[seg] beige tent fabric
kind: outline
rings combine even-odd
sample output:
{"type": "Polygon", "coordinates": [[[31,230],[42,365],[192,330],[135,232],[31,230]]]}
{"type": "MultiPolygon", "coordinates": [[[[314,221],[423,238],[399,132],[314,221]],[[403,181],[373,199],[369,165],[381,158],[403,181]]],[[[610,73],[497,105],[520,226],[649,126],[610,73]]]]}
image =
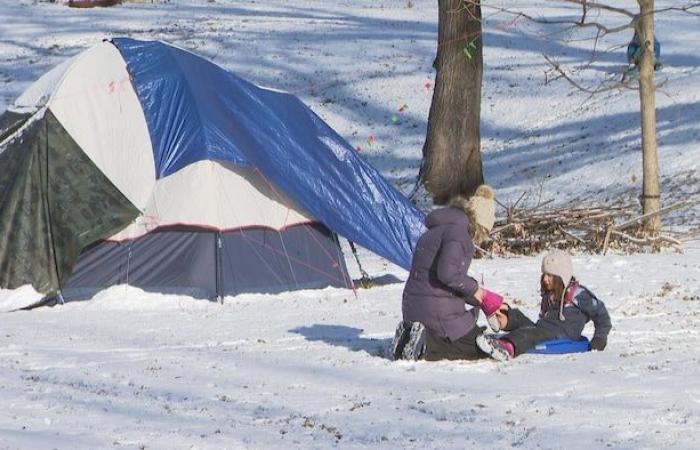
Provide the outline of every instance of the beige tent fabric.
{"type": "Polygon", "coordinates": [[[280,192],[255,169],[235,167],[229,164],[215,161],[205,160],[187,166],[168,177],[158,180],[143,213],[135,223],[110,239],[120,240],[138,237],[158,227],[173,225],[192,225],[221,230],[237,229],[254,226],[262,226],[278,230],[294,225],[313,221],[312,217],[306,213],[294,202],[280,192]]]}
{"type": "Polygon", "coordinates": [[[67,131],[88,156],[125,196],[139,209],[143,209],[151,195],[155,182],[155,167],[150,137],[142,108],[130,81],[125,62],[112,43],[104,42],[83,52],[70,67],[49,101],[49,108],[67,131]]]}

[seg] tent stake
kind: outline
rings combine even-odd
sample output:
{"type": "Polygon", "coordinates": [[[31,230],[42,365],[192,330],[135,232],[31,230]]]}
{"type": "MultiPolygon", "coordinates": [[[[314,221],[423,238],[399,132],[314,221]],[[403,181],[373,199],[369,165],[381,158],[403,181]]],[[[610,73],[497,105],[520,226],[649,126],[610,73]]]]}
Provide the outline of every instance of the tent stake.
{"type": "Polygon", "coordinates": [[[367,288],[372,287],[373,283],[371,278],[366,271],[362,268],[356,248],[352,241],[348,240],[350,246],[353,254],[358,265],[359,270],[361,275],[360,284],[363,288],[367,288]]]}

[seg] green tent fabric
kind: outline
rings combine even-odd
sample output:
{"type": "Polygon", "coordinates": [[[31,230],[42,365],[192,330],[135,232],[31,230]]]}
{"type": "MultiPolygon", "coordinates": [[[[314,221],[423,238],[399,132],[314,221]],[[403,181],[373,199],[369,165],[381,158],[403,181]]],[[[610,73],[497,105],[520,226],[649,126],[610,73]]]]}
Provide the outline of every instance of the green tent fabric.
{"type": "Polygon", "coordinates": [[[128,225],[140,212],[125,198],[82,151],[48,109],[43,118],[34,121],[17,138],[0,146],[0,260],[0,286],[15,288],[32,283],[37,291],[45,294],[58,291],[71,274],[80,252],[86,246],[100,239],[108,237],[128,225]]]}
{"type": "Polygon", "coordinates": [[[1,143],[12,134],[22,126],[31,116],[31,114],[24,114],[18,113],[11,111],[7,111],[0,116],[0,143],[1,143]]]}

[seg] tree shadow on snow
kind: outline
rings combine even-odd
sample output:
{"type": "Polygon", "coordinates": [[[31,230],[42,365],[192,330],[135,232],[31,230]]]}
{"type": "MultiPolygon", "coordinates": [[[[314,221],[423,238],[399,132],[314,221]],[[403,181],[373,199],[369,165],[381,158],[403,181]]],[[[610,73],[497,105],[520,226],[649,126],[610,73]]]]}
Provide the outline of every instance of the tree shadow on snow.
{"type": "Polygon", "coordinates": [[[290,332],[302,335],[307,341],[320,341],[335,346],[344,347],[352,351],[363,351],[372,356],[385,357],[391,338],[385,339],[370,338],[362,337],[363,329],[339,325],[314,324],[307,327],[299,327],[289,330],[290,332]]]}

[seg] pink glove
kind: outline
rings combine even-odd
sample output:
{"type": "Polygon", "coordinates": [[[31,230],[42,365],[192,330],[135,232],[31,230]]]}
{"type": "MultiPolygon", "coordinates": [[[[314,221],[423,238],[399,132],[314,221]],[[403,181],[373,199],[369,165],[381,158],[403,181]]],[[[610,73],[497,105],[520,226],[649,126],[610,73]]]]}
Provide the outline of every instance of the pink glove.
{"type": "Polygon", "coordinates": [[[482,298],[481,308],[484,313],[488,317],[492,315],[498,311],[503,303],[503,297],[496,293],[483,288],[482,289],[483,293],[482,298]]]}

